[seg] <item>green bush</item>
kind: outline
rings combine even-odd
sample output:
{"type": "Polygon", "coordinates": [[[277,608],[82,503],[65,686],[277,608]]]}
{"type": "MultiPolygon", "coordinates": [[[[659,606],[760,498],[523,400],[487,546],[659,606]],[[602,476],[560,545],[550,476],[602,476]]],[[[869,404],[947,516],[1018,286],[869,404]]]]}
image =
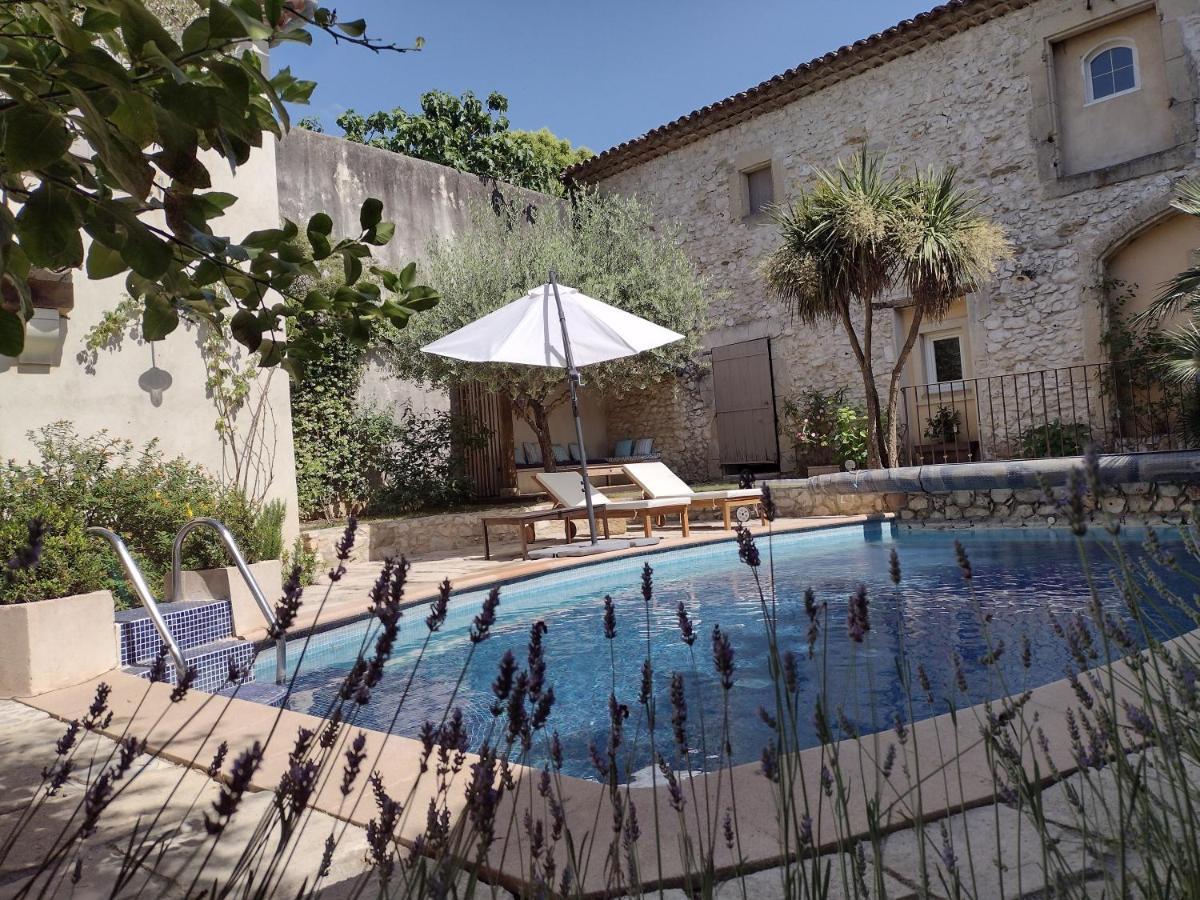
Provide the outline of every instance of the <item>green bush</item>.
{"type": "Polygon", "coordinates": [[[860,467],[865,466],[867,453],[867,419],[864,411],[847,401],[847,389],[843,387],[829,391],[813,389],[803,391],[799,398],[786,400],[784,406],[785,426],[791,434],[795,447],[798,463],[803,466],[834,465],[841,467],[848,460],[852,460],[860,467]]]}
{"type": "Polygon", "coordinates": [[[300,579],[301,586],[308,586],[314,583],[321,560],[317,553],[306,546],[302,537],[298,536],[290,549],[283,549],[280,556],[283,577],[287,578],[293,566],[299,566],[301,570],[300,579]]]}
{"type": "Polygon", "coordinates": [[[319,356],[307,364],[292,391],[292,413],[299,507],[303,519],[335,519],[354,512],[387,515],[450,507],[469,499],[473,490],[470,481],[461,475],[461,450],[476,445],[483,437],[461,420],[441,411],[423,415],[407,410],[400,421],[358,401],[356,394],[365,366],[365,351],[338,336],[323,342],[319,356]]]}
{"type": "Polygon", "coordinates": [[[462,474],[460,452],[483,438],[462,419],[446,413],[417,414],[408,409],[394,428],[379,486],[374,492],[367,512],[378,514],[403,514],[417,511],[452,507],[469,499],[473,489],[472,481],[462,474]]]}
{"type": "MultiPolygon", "coordinates": [[[[227,524],[249,562],[280,556],[280,531],[285,511],[282,502],[258,506],[236,490],[229,489],[202,468],[182,458],[166,459],[154,440],[139,450],[129,441],[111,437],[105,432],[81,438],[67,422],[58,422],[30,435],[40,458],[34,463],[9,462],[0,468],[0,550],[6,557],[26,540],[28,521],[41,518],[48,527],[44,551],[37,567],[0,583],[0,603],[25,602],[99,589],[112,589],[123,607],[136,604],[119,563],[106,543],[84,532],[89,525],[108,526],[125,540],[152,589],[160,589],[169,570],[174,535],[191,517],[212,516],[227,524]]],[[[211,532],[198,532],[188,538],[183,559],[186,568],[209,568],[230,564],[222,547],[211,532]]]]}
{"type": "Polygon", "coordinates": [[[1082,455],[1092,438],[1092,431],[1089,425],[1082,423],[1065,424],[1057,419],[1046,424],[1031,427],[1021,432],[1020,439],[1023,458],[1051,458],[1082,455]]]}

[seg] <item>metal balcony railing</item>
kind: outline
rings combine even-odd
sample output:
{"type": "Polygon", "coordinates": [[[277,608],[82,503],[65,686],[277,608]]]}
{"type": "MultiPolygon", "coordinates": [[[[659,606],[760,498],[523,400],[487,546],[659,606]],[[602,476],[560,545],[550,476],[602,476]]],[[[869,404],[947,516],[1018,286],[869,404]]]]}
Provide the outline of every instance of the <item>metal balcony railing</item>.
{"type": "Polygon", "coordinates": [[[1091,442],[1106,454],[1184,449],[1199,445],[1200,405],[1197,388],[1164,383],[1142,364],[1107,362],[957,380],[902,388],[898,413],[901,432],[906,436],[901,448],[902,462],[910,465],[1068,456],[1081,454],[1091,442]]]}

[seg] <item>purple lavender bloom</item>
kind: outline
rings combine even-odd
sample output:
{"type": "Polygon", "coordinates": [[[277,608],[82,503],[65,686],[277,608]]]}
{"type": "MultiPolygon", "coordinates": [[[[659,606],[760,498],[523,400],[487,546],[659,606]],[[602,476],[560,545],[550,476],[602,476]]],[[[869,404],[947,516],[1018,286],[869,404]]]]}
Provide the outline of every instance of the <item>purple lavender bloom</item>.
{"type": "Polygon", "coordinates": [[[352,743],[344,752],[346,762],[343,769],[343,776],[340,789],[343,796],[347,796],[352,792],[354,784],[360,773],[362,763],[365,759],[366,736],[363,731],[359,731],[352,743]]]}
{"type": "Polygon", "coordinates": [[[955,540],[954,545],[956,560],[964,578],[968,581],[972,579],[973,575],[971,564],[965,548],[960,541],[955,540]]]}
{"type": "Polygon", "coordinates": [[[347,521],[347,525],[341,537],[335,545],[335,554],[339,564],[328,573],[331,582],[338,582],[344,575],[346,570],[345,563],[350,557],[355,541],[358,522],[356,516],[350,515],[347,521]]]}
{"type": "Polygon", "coordinates": [[[945,869],[952,874],[957,873],[958,863],[954,850],[952,841],[948,829],[943,821],[939,826],[941,834],[942,844],[940,851],[940,859],[945,869]]]}
{"type": "Polygon", "coordinates": [[[195,665],[187,667],[186,671],[177,676],[177,680],[170,694],[170,701],[173,703],[181,702],[186,696],[199,673],[195,665]]]}
{"type": "Polygon", "coordinates": [[[716,672],[720,675],[722,687],[727,691],[733,687],[734,659],[734,652],[727,635],[721,631],[719,625],[714,625],[712,636],[712,647],[714,667],[716,672]]]}
{"type": "Polygon", "coordinates": [[[731,809],[727,808],[723,818],[723,833],[727,849],[732,851],[735,841],[735,833],[731,809]]]}
{"type": "Polygon", "coordinates": [[[514,654],[508,649],[500,660],[497,677],[492,684],[492,689],[497,701],[492,707],[492,714],[498,716],[503,711],[502,703],[506,701],[512,688],[517,669],[517,665],[514,654]]]}
{"type": "Polygon", "coordinates": [[[550,747],[550,756],[552,764],[556,770],[561,770],[563,763],[563,751],[560,736],[556,730],[551,734],[550,747]]]}
{"type": "Polygon", "coordinates": [[[761,773],[768,780],[774,782],[778,781],[779,776],[778,763],[778,752],[773,739],[764,746],[761,757],[761,773]]]}
{"type": "Polygon", "coordinates": [[[490,630],[496,619],[496,610],[500,602],[500,593],[498,587],[493,587],[489,592],[482,605],[480,613],[475,616],[470,632],[470,639],[472,643],[479,644],[488,638],[490,630]]]}
{"type": "Polygon", "coordinates": [[[108,708],[108,699],[111,693],[111,688],[106,682],[102,682],[97,685],[93,699],[87,713],[82,723],[84,728],[89,731],[106,728],[111,723],[112,713],[108,708]]]}
{"type": "Polygon", "coordinates": [[[1143,709],[1132,704],[1127,701],[1122,701],[1127,720],[1141,738],[1148,739],[1155,734],[1155,727],[1152,720],[1143,709]]]}
{"type": "Polygon", "coordinates": [[[849,600],[847,618],[847,632],[851,640],[857,643],[862,643],[866,634],[870,629],[867,594],[865,585],[860,584],[849,600]]]}
{"type": "Polygon", "coordinates": [[[266,631],[271,640],[277,640],[285,635],[296,619],[296,613],[300,612],[301,598],[305,591],[300,585],[300,579],[304,572],[299,565],[294,565],[288,575],[287,580],[283,582],[283,595],[275,606],[275,620],[266,631]]]}
{"type": "Polygon", "coordinates": [[[696,634],[691,620],[683,601],[679,601],[677,608],[677,616],[682,643],[690,647],[693,645],[696,639],[696,634]]]}
{"type": "Polygon", "coordinates": [[[604,598],[604,636],[610,641],[614,639],[616,635],[616,626],[615,607],[611,596],[607,595],[604,598]]]}
{"type": "Polygon", "coordinates": [[[432,633],[438,631],[446,621],[451,590],[451,583],[447,577],[439,584],[438,596],[430,605],[430,611],[425,621],[428,630],[432,633]]]}
{"type": "Polygon", "coordinates": [[[641,580],[641,590],[643,599],[646,604],[651,604],[653,597],[653,569],[647,561],[643,566],[641,580]]]}
{"type": "Polygon", "coordinates": [[[799,835],[799,842],[801,846],[811,846],[813,834],[812,832],[812,818],[807,812],[801,816],[799,835]]]}
{"type": "Polygon", "coordinates": [[[762,499],[760,504],[763,511],[764,515],[768,522],[772,522],[777,518],[778,508],[768,483],[764,482],[762,486],[762,499]]]}
{"type": "Polygon", "coordinates": [[[795,694],[798,689],[798,662],[796,656],[792,651],[789,650],[784,652],[783,659],[784,682],[787,690],[790,694],[795,694]]]}
{"type": "Polygon", "coordinates": [[[150,683],[161,683],[167,681],[168,676],[167,671],[167,649],[165,644],[160,646],[147,672],[147,678],[150,683]]]}
{"type": "Polygon", "coordinates": [[[739,559],[744,563],[752,568],[758,568],[761,563],[761,555],[755,543],[754,538],[749,529],[739,524],[736,530],[739,559]]]}
{"type": "Polygon", "coordinates": [[[639,704],[643,706],[647,706],[651,698],[653,691],[653,672],[650,660],[646,659],[642,663],[641,681],[639,695],[639,704]]]}
{"type": "Polygon", "coordinates": [[[670,701],[672,709],[672,725],[675,742],[681,756],[687,756],[688,744],[686,732],[687,707],[682,673],[676,672],[671,676],[670,701]]]}
{"type": "Polygon", "coordinates": [[[532,624],[527,656],[527,671],[529,675],[528,693],[531,699],[535,700],[541,696],[545,680],[546,665],[544,656],[543,637],[549,631],[544,621],[538,620],[532,624]]]}
{"type": "Polygon", "coordinates": [[[901,569],[900,562],[897,551],[893,547],[889,554],[889,575],[892,582],[897,585],[901,582],[901,569]]]}

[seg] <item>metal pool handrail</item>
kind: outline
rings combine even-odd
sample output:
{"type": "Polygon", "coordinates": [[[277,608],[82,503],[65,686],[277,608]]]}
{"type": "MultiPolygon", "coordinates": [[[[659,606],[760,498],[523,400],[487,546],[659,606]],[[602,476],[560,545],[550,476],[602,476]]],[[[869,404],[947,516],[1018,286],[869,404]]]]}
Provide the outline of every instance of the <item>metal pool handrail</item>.
{"type": "Polygon", "coordinates": [[[140,599],[160,637],[168,650],[179,675],[182,676],[187,672],[188,666],[181,650],[169,631],[143,575],[120,536],[110,529],[99,526],[93,526],[86,529],[87,533],[98,535],[106,539],[114,549],[129,579],[140,599]]]}
{"type": "MultiPolygon", "coordinates": [[[[250,570],[232,534],[221,521],[210,517],[198,517],[185,524],[176,535],[172,552],[172,598],[182,599],[182,549],[185,538],[194,530],[203,526],[210,527],[215,531],[229,553],[271,630],[278,624],[273,609],[266,599],[257,581],[250,570]]],[[[276,661],[275,684],[283,684],[286,678],[286,642],[282,636],[276,639],[276,661]]]]}

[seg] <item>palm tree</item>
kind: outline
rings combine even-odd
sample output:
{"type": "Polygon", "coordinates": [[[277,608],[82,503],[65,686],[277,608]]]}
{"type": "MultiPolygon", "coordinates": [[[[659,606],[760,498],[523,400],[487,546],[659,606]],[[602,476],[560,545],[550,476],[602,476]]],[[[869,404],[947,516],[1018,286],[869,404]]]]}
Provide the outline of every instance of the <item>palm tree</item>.
{"type": "Polygon", "coordinates": [[[874,318],[873,303],[889,288],[896,261],[892,233],[901,191],[895,180],[883,176],[879,158],[863,151],[846,164],[839,161],[833,172],[819,171],[816,187],[801,194],[790,206],[779,211],[776,218],[782,243],[767,260],[765,274],[770,287],[789,304],[794,315],[807,324],[836,320],[843,326],[862,375],[870,428],[868,467],[878,467],[886,449],[881,441],[880,402],[873,367],[874,318]],[[853,309],[861,305],[861,336],[856,328],[853,309]]]}
{"type": "Polygon", "coordinates": [[[956,170],[932,171],[902,179],[884,177],[880,157],[861,151],[847,164],[840,162],[832,172],[819,172],[817,185],[775,216],[783,243],[767,258],[766,281],[803,322],[838,321],[844,328],[861,371],[871,431],[867,465],[892,464],[897,460],[897,406],[900,378],[925,318],[941,319],[955,300],[980,288],[1009,249],[1001,230],[978,214],[976,202],[956,185],[956,170]],[[914,316],[889,376],[886,405],[881,402],[874,367],[874,303],[892,289],[904,289],[911,301],[914,316]],[[861,326],[855,327],[854,305],[861,305],[861,326]]]}
{"type": "Polygon", "coordinates": [[[889,380],[886,420],[889,427],[887,445],[890,460],[897,459],[897,429],[896,410],[901,376],[925,317],[937,321],[943,318],[955,301],[981,289],[994,273],[998,262],[1010,254],[1011,249],[1000,228],[978,214],[976,200],[956,184],[956,169],[948,168],[940,172],[930,169],[905,181],[896,219],[897,261],[896,279],[911,301],[913,316],[889,380]]]}

